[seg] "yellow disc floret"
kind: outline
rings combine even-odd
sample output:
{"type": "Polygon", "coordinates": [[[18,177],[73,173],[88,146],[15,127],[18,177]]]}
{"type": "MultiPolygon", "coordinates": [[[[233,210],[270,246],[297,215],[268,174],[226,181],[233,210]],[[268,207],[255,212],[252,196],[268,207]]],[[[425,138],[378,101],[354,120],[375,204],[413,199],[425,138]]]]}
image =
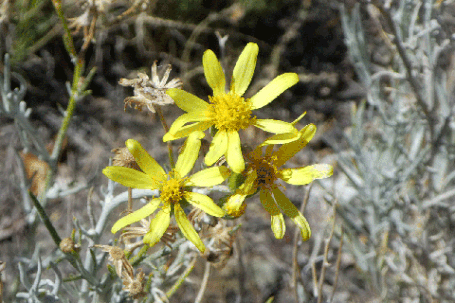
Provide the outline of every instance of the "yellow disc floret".
{"type": "Polygon", "coordinates": [[[256,123],[256,117],[252,115],[252,105],[250,99],[246,99],[239,96],[231,90],[230,92],[211,97],[209,95],[209,99],[211,103],[209,113],[211,119],[215,127],[219,130],[224,130],[237,131],[248,127],[256,123]]]}
{"type": "Polygon", "coordinates": [[[179,178],[177,177],[175,172],[173,171],[169,173],[169,179],[162,184],[160,196],[162,200],[163,201],[174,204],[174,203],[178,203],[182,198],[184,193],[184,185],[186,178],[179,178]]]}

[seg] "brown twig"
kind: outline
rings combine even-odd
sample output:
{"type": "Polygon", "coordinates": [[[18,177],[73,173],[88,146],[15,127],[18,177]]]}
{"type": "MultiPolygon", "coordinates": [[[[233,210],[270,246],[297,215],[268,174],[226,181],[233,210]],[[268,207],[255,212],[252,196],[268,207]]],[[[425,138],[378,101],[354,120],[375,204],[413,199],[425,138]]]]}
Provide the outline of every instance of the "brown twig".
{"type": "Polygon", "coordinates": [[[345,229],[341,228],[340,242],[338,252],[335,269],[336,269],[335,274],[335,279],[333,285],[331,296],[329,302],[333,302],[335,292],[336,292],[337,285],[340,271],[341,258],[342,254],[343,242],[344,230],[345,229]]]}
{"type": "MultiPolygon", "coordinates": [[[[293,243],[293,248],[292,267],[293,271],[292,272],[292,277],[291,288],[293,288],[295,300],[296,300],[296,303],[300,303],[297,290],[297,277],[301,278],[300,267],[299,269],[297,257],[298,249],[298,245],[299,241],[298,241],[300,233],[300,230],[297,226],[294,232],[293,243]]],[[[310,183],[305,193],[304,199],[302,203],[300,208],[300,212],[303,214],[304,212],[309,199],[309,196],[313,183],[310,183]]]]}
{"type": "Polygon", "coordinates": [[[322,289],[325,277],[325,274],[328,266],[330,265],[327,260],[331,241],[334,235],[335,225],[336,219],[335,221],[336,215],[336,207],[337,203],[335,202],[333,206],[333,222],[331,231],[329,236],[330,237],[325,240],[326,243],[324,251],[323,263],[321,269],[321,274],[319,279],[318,292],[318,299],[317,303],[321,303],[323,298],[323,296],[322,289]]]}
{"type": "MultiPolygon", "coordinates": [[[[168,126],[163,114],[160,106],[156,104],[155,108],[156,112],[158,115],[160,119],[162,126],[166,133],[169,132],[169,126],[168,126]]],[[[167,144],[169,157],[171,168],[174,168],[175,166],[175,162],[174,160],[172,146],[170,142],[168,140],[167,144]]]]}

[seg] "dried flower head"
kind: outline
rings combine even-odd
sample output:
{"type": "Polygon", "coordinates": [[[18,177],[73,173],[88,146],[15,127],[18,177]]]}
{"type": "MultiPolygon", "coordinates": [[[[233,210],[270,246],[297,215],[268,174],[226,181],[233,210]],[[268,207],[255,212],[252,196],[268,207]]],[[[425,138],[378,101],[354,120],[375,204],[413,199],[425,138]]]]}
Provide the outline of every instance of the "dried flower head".
{"type": "Polygon", "coordinates": [[[60,250],[65,253],[69,253],[80,250],[80,246],[74,242],[71,238],[68,237],[63,239],[62,240],[59,245],[60,250]]]}
{"type": "Polygon", "coordinates": [[[133,268],[126,257],[124,251],[120,247],[105,245],[94,245],[94,247],[99,248],[104,251],[109,253],[109,257],[108,260],[111,261],[115,268],[116,272],[119,277],[122,277],[122,273],[125,274],[124,271],[128,275],[133,275],[133,268]]]}
{"type": "Polygon", "coordinates": [[[128,105],[141,111],[143,106],[146,106],[151,112],[155,113],[155,110],[152,104],[163,105],[173,104],[174,102],[172,98],[166,94],[166,90],[172,88],[179,88],[183,85],[179,78],[175,78],[166,84],[172,69],[169,64],[160,82],[160,80],[158,75],[156,61],[152,65],[152,80],[146,74],[138,73],[138,78],[134,79],[126,79],[124,78],[120,79],[119,84],[123,86],[132,86],[134,89],[134,96],[128,97],[124,100],[125,104],[125,110],[128,105]]]}
{"type": "Polygon", "coordinates": [[[210,227],[205,230],[203,234],[203,238],[207,238],[211,239],[207,247],[208,248],[204,256],[207,260],[217,267],[224,267],[229,259],[233,254],[234,249],[233,245],[240,225],[232,227],[227,227],[225,221],[221,221],[214,227],[210,227]]]}
{"type": "Polygon", "coordinates": [[[118,166],[130,168],[135,169],[140,171],[140,169],[134,157],[126,147],[122,147],[124,148],[118,148],[112,149],[111,153],[112,152],[116,154],[115,155],[113,159],[113,166],[118,166]]]}
{"type": "Polygon", "coordinates": [[[145,295],[144,288],[145,281],[144,280],[145,275],[142,270],[143,269],[138,269],[137,276],[136,274],[135,278],[133,274],[123,273],[122,279],[123,281],[123,286],[124,284],[123,290],[127,291],[133,299],[139,299],[145,295]]]}

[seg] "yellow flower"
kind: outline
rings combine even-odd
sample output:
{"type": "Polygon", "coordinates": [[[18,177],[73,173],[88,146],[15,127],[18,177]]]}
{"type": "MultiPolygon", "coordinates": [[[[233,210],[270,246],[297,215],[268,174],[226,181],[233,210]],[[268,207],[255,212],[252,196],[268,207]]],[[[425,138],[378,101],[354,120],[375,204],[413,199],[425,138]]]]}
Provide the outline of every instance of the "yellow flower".
{"type": "Polygon", "coordinates": [[[225,167],[213,167],[198,172],[189,177],[185,177],[194,166],[201,144],[201,140],[205,135],[201,132],[194,132],[187,139],[174,169],[166,175],[164,170],[143,148],[140,143],[132,139],[126,140],[126,145],[143,172],[129,168],[114,166],[107,167],[102,171],[108,178],[125,186],[133,188],[160,190],[160,196],[153,199],[147,204],[138,210],[118,220],[111,229],[113,234],[121,229],[150,215],[160,209],[150,223],[150,230],[144,237],[143,242],[152,246],[158,242],[166,231],[170,223],[171,213],[173,212],[177,223],[184,236],[194,244],[201,252],[205,252],[205,246],[183,211],[183,207],[186,202],[213,216],[220,217],[224,216],[224,211],[214,203],[210,197],[199,193],[189,191],[187,186],[210,187],[222,183],[229,175],[229,170],[225,167]]]}
{"type": "MultiPolygon", "coordinates": [[[[242,153],[238,131],[253,125],[265,131],[277,134],[298,133],[291,123],[270,119],[258,119],[252,114],[253,110],[261,108],[268,104],[288,88],[296,84],[299,80],[296,73],[286,73],[277,77],[251,98],[242,97],[249,85],[253,76],[259,49],[256,43],[248,43],[241,54],[235,66],[229,92],[224,91],[226,82],[224,73],[220,64],[214,53],[210,49],[203,54],[203,63],[205,76],[209,85],[213,91],[213,96],[209,96],[209,103],[191,94],[179,89],[167,89],[167,94],[172,97],[177,105],[183,110],[187,112],[175,120],[169,131],[163,138],[164,142],[185,137],[196,130],[204,131],[213,125],[217,130],[205,159],[205,164],[209,166],[214,164],[224,154],[227,162],[233,171],[239,173],[244,170],[245,164],[242,153]]],[[[294,138],[267,143],[287,143],[298,138],[294,138]]]]}
{"type": "Polygon", "coordinates": [[[261,203],[271,216],[271,227],[277,240],[283,238],[286,229],[284,219],[280,209],[298,225],[301,231],[302,239],[307,240],[311,235],[311,231],[306,219],[287,197],[285,196],[276,183],[279,178],[289,184],[296,185],[305,185],[310,183],[314,180],[330,177],[333,173],[333,166],[325,164],[318,164],[297,168],[287,168],[279,169],[282,165],[304,147],[312,138],[316,131],[316,126],[310,123],[300,131],[298,140],[283,145],[275,152],[273,152],[273,145],[266,146],[265,156],[262,155],[262,145],[253,150],[246,158],[250,161],[244,173],[246,177],[245,181],[238,189],[236,193],[229,198],[224,207],[227,213],[236,216],[241,212],[246,196],[254,194],[259,189],[261,203]]]}

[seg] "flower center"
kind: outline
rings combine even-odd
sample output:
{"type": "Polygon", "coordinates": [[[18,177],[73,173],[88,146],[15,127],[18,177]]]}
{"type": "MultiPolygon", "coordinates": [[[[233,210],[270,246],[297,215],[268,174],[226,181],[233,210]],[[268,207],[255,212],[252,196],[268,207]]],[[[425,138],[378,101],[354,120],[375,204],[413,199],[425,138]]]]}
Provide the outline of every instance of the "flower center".
{"type": "Polygon", "coordinates": [[[254,184],[258,187],[265,188],[263,187],[269,188],[277,179],[277,174],[278,168],[272,163],[276,160],[276,156],[267,156],[256,160],[251,164],[256,171],[257,177],[254,184]]]}
{"type": "Polygon", "coordinates": [[[165,202],[173,204],[177,203],[182,199],[184,192],[184,185],[186,178],[179,178],[175,176],[175,172],[172,171],[168,174],[169,178],[162,186],[160,196],[163,202],[165,202]]]}
{"type": "Polygon", "coordinates": [[[247,127],[256,123],[256,117],[252,115],[252,105],[250,99],[245,99],[232,92],[211,97],[209,95],[209,99],[211,103],[210,108],[210,117],[215,126],[218,130],[231,130],[236,131],[247,128],[247,127]]]}

